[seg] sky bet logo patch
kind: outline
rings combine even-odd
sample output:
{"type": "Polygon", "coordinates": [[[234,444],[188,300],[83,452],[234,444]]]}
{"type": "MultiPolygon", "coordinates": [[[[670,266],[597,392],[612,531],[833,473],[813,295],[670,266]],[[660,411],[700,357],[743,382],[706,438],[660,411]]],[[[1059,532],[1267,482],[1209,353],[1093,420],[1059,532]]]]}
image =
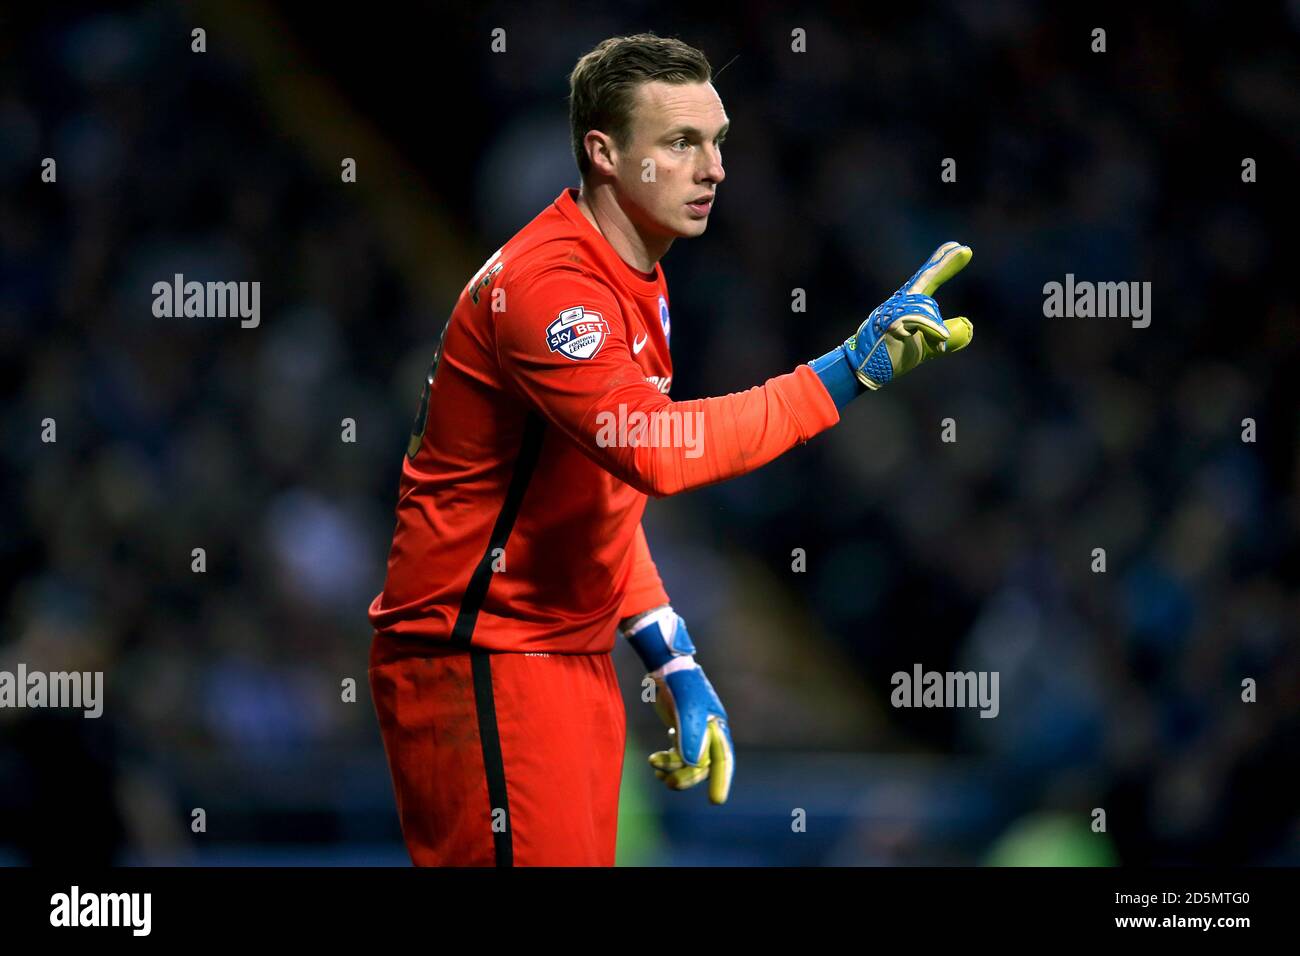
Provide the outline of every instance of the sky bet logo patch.
{"type": "Polygon", "coordinates": [[[547,328],[547,339],[551,351],[559,352],[572,360],[589,360],[597,354],[609,333],[609,326],[600,313],[585,310],[580,305],[563,311],[547,328]]]}

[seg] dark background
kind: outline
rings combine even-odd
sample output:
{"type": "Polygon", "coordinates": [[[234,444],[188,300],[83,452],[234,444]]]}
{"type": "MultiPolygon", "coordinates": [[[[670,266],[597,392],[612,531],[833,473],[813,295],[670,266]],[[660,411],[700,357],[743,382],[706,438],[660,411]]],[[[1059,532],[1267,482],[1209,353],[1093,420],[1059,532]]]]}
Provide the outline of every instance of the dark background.
{"type": "Polygon", "coordinates": [[[467,277],[577,176],[567,129],[567,72],[603,37],[654,29],[703,49],[732,124],[718,204],[705,237],[677,243],[663,262],[673,299],[674,398],[744,389],[827,351],[947,238],[971,244],[975,259],[938,297],[977,326],[971,349],[854,404],[838,427],[752,476],[649,505],[646,525],[657,563],[731,716],[739,758],[731,802],[663,791],[642,763],[663,732],[637,695],[638,662],[618,647],[631,729],[622,805],[620,863],[1300,863],[1299,502],[1293,177],[1298,153],[1297,3],[1065,9],[1013,2],[883,7],[552,3],[460,9],[239,3],[25,6],[0,14],[0,386],[3,390],[0,666],[105,671],[106,715],[0,709],[0,862],[406,863],[366,678],[367,605],[382,584],[401,457],[435,338],[467,277]],[[1001,714],[891,708],[890,674],[914,666],[1000,672],[1001,714]],[[262,320],[154,318],[151,285],[178,272],[190,279],[260,280],[262,320]],[[1078,280],[1152,282],[1152,325],[1135,330],[1125,318],[1044,318],[1043,283],[1078,280]],[[342,157],[357,159],[358,183],[339,182],[342,157]],[[58,183],[39,181],[45,156],[58,160],[58,183]],[[191,548],[206,548],[207,573],[191,573],[191,548]],[[207,29],[207,53],[190,52],[192,28],[207,29]],[[1107,29],[1107,53],[1091,53],[1092,28],[1107,29]],[[791,52],[791,29],[807,30],[808,53],[791,52]],[[790,311],[791,289],[806,289],[808,312],[790,311]],[[940,182],[943,158],[957,159],[957,182],[940,182]],[[1258,182],[1242,183],[1242,158],[1257,160],[1258,182]],[[1089,830],[1092,809],[1106,809],[1107,833],[1089,830]],[[940,442],[943,418],[956,419],[958,441],[940,442]],[[1258,703],[1241,702],[1243,679],[1258,682],[1258,703]],[[193,808],[207,811],[207,832],[190,832],[193,808]],[[40,441],[44,418],[57,420],[57,443],[40,441]],[[357,442],[341,442],[341,419],[356,420],[357,442]],[[1107,572],[1090,571],[1095,547],[1107,549],[1107,572]],[[357,702],[339,701],[344,679],[358,682],[357,702]],[[506,53],[490,52],[495,27],[506,29],[506,53]],[[806,550],[807,572],[792,572],[792,549],[806,550]]]}

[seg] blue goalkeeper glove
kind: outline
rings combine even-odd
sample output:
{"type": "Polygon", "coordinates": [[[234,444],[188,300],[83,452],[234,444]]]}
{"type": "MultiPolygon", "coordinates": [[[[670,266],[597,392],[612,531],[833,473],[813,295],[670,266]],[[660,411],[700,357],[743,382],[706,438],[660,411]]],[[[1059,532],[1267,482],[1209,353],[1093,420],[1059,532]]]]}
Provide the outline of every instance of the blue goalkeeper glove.
{"type": "Polygon", "coordinates": [[[693,657],[695,650],[684,621],[667,605],[631,621],[621,632],[638,654],[655,682],[654,707],[668,729],[671,745],[670,749],[652,754],[648,759],[658,778],[673,790],[688,789],[709,778],[709,800],[716,805],[727,801],[734,769],[734,751],[726,712],[711,684],[693,657]]]}
{"type": "Polygon", "coordinates": [[[965,317],[954,317],[945,322],[932,296],[942,284],[962,270],[973,256],[970,247],[951,241],[942,244],[911,278],[881,305],[876,308],[842,346],[809,363],[823,380],[839,408],[865,390],[876,390],[931,358],[960,350],[970,343],[973,335],[973,324],[965,317]]]}

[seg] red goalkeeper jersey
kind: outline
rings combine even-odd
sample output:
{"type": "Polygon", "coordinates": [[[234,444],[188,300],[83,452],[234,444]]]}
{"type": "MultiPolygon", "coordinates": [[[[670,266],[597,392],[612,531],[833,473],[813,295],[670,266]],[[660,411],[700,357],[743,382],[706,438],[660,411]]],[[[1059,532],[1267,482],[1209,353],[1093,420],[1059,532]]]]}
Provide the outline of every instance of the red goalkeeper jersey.
{"type": "Polygon", "coordinates": [[[669,295],[661,267],[647,275],[626,264],[576,204],[577,190],[569,188],[490,258],[459,295],[431,364],[402,471],[395,529],[384,588],[370,605],[370,620],[393,656],[416,652],[431,642],[506,651],[597,653],[612,650],[619,618],[668,601],[639,525],[648,495],[664,496],[748,473],[839,421],[838,410],[816,374],[806,364],[748,390],[719,397],[673,403],[668,394],[671,383],[669,295]]]}

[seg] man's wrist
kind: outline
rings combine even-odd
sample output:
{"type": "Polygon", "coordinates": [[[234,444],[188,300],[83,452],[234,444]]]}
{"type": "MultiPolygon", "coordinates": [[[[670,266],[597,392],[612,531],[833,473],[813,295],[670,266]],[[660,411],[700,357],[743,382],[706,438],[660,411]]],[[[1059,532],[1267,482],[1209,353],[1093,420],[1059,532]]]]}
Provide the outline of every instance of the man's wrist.
{"type": "Polygon", "coordinates": [[[661,680],[666,679],[668,675],[679,671],[697,669],[699,665],[695,661],[692,653],[673,657],[661,666],[648,672],[649,676],[661,680]]]}
{"type": "Polygon", "coordinates": [[[620,620],[618,626],[620,633],[625,633],[631,631],[637,623],[649,616],[671,605],[666,604],[662,604],[626,617],[620,620]]]}
{"type": "Polygon", "coordinates": [[[634,649],[649,672],[656,672],[675,659],[690,657],[695,651],[684,623],[670,605],[665,605],[634,617],[636,622],[620,629],[622,635],[634,649]]]}
{"type": "Polygon", "coordinates": [[[823,355],[807,363],[819,377],[836,405],[837,409],[841,410],[854,399],[867,391],[867,387],[858,379],[841,345],[823,355]]]}

